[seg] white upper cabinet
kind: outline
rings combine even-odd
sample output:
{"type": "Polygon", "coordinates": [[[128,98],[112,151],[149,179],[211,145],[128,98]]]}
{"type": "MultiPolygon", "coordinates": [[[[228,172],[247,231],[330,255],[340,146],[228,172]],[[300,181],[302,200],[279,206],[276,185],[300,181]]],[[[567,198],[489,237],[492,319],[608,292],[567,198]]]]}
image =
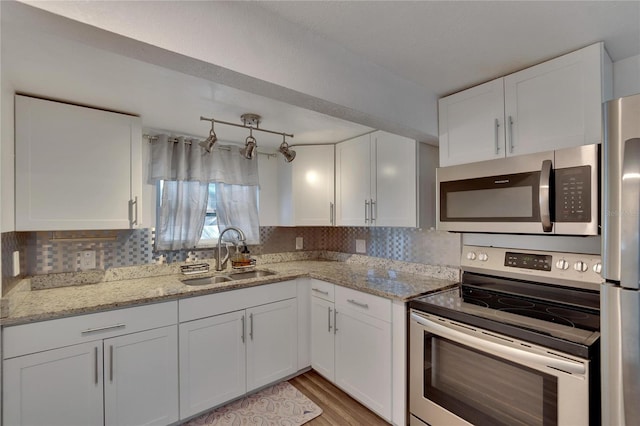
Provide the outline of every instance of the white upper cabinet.
{"type": "Polygon", "coordinates": [[[343,226],[400,226],[413,227],[417,226],[417,205],[416,142],[410,139],[379,131],[336,144],[336,224],[343,226]]]}
{"type": "Polygon", "coordinates": [[[15,97],[16,155],[16,231],[111,229],[127,229],[139,226],[142,179],[141,142],[142,138],[140,118],[132,116],[18,95],[15,97]]]}
{"type": "Polygon", "coordinates": [[[295,146],[296,159],[288,165],[292,168],[292,190],[293,224],[297,226],[330,226],[334,224],[335,211],[334,206],[334,145],[319,145],[317,146],[295,146]]]}
{"type": "Polygon", "coordinates": [[[440,165],[448,165],[466,163],[504,157],[505,135],[504,130],[504,86],[503,79],[501,78],[443,98],[439,100],[439,127],[440,165]]]}
{"type": "Polygon", "coordinates": [[[441,99],[439,103],[440,165],[444,166],[545,151],[601,142],[602,138],[601,104],[612,96],[612,64],[601,42],[507,76],[441,99]]]}

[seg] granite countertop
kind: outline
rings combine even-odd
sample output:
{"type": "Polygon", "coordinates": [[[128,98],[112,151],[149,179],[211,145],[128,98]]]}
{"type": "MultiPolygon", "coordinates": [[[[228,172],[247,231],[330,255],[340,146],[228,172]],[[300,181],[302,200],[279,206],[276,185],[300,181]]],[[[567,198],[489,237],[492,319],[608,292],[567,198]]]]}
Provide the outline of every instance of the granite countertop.
{"type": "Polygon", "coordinates": [[[89,284],[82,283],[61,287],[33,286],[42,289],[32,290],[31,279],[26,279],[3,299],[5,317],[0,320],[0,325],[6,326],[103,311],[118,308],[178,299],[277,282],[303,277],[310,277],[379,296],[403,302],[415,297],[455,286],[457,282],[456,270],[449,268],[438,278],[423,274],[409,272],[390,269],[388,264],[377,265],[323,260],[299,260],[259,264],[257,269],[272,271],[275,275],[196,286],[186,285],[182,281],[189,278],[219,275],[224,273],[211,273],[186,276],[176,273],[175,267],[165,271],[165,275],[148,276],[131,278],[127,276],[144,274],[137,269],[135,274],[117,273],[108,280],[89,284]]]}

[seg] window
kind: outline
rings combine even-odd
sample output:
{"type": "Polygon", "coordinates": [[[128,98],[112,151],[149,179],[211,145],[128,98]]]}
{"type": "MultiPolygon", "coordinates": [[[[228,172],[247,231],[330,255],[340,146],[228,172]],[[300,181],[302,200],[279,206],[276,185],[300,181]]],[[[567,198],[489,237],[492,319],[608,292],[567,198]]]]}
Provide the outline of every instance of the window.
{"type": "Polygon", "coordinates": [[[211,183],[208,187],[208,199],[202,234],[201,238],[197,246],[207,246],[216,244],[220,234],[218,226],[218,221],[216,209],[216,183],[211,183]]]}

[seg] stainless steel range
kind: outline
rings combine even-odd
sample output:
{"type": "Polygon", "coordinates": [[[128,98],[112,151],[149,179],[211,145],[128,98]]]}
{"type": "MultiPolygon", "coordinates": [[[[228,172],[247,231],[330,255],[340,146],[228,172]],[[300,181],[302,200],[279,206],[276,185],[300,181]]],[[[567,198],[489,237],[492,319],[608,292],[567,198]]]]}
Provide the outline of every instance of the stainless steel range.
{"type": "Polygon", "coordinates": [[[463,278],[460,287],[418,298],[410,302],[410,425],[451,425],[578,425],[600,424],[599,363],[599,293],[601,262],[600,256],[471,246],[464,246],[462,257],[463,278]]]}

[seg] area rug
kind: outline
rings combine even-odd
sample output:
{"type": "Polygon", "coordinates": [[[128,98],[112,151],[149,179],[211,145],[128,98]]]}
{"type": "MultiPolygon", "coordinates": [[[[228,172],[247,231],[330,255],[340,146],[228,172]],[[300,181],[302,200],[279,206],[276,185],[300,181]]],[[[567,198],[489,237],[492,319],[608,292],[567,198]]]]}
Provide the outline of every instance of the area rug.
{"type": "Polygon", "coordinates": [[[187,422],[183,426],[289,426],[299,426],[322,414],[322,409],[304,395],[297,389],[289,383],[285,381],[204,414],[187,422]]]}

